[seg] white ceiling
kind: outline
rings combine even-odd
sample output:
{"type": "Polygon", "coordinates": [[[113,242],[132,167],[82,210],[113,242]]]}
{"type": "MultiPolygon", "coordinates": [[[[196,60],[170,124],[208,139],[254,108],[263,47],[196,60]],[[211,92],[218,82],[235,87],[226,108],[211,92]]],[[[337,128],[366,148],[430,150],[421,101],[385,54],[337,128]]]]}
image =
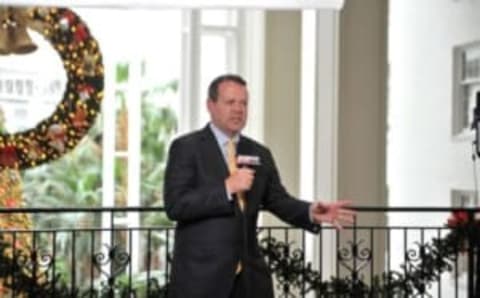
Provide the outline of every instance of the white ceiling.
{"type": "Polygon", "coordinates": [[[0,5],[5,5],[12,4],[33,6],[31,5],[54,6],[83,7],[116,8],[156,8],[160,9],[165,8],[239,8],[282,9],[297,9],[301,8],[308,9],[333,9],[338,10],[343,8],[344,0],[100,0],[41,0],[0,0],[0,5]]]}

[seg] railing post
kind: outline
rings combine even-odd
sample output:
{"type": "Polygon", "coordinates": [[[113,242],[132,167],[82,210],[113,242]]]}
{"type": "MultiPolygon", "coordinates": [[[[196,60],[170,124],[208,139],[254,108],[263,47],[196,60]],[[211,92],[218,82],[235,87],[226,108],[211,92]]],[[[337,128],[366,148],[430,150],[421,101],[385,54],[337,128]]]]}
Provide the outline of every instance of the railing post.
{"type": "Polygon", "coordinates": [[[475,223],[474,212],[468,209],[468,222],[467,226],[468,248],[467,254],[468,260],[468,268],[467,279],[468,277],[467,284],[468,292],[467,294],[469,298],[473,298],[477,296],[475,296],[475,286],[474,282],[475,274],[475,268],[474,264],[476,241],[475,236],[476,238],[475,231],[475,223]]]}
{"type": "Polygon", "coordinates": [[[472,224],[472,240],[474,244],[474,258],[475,262],[474,271],[472,273],[473,277],[474,275],[475,283],[474,287],[475,297],[479,295],[478,294],[480,287],[480,237],[480,230],[476,221],[476,219],[474,215],[473,218],[474,222],[472,224]]]}

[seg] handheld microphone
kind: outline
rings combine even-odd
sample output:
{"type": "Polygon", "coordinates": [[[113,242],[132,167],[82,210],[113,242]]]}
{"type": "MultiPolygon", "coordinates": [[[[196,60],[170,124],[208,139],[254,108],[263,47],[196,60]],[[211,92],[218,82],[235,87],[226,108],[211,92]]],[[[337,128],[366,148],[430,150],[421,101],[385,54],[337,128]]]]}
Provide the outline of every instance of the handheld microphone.
{"type": "Polygon", "coordinates": [[[258,156],[246,155],[238,155],[237,158],[237,164],[239,167],[248,166],[246,167],[261,166],[260,159],[258,156]]]}

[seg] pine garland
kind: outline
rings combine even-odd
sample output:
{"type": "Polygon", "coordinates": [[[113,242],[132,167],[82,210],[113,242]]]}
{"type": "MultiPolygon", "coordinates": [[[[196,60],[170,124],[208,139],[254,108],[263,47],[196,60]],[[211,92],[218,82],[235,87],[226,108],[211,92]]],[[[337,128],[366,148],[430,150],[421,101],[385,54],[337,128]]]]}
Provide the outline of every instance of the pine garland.
{"type": "MultiPolygon", "coordinates": [[[[417,244],[417,249],[408,251],[407,262],[400,266],[400,271],[391,270],[374,276],[372,284],[368,284],[360,278],[360,272],[355,271],[359,268],[353,268],[349,276],[339,277],[332,277],[328,280],[323,280],[321,272],[313,269],[310,263],[305,263],[304,252],[300,249],[290,250],[291,244],[271,238],[265,238],[261,240],[261,249],[268,262],[271,270],[279,282],[279,289],[285,293],[291,293],[291,287],[299,289],[303,293],[314,292],[320,297],[410,297],[414,295],[427,294],[429,288],[439,281],[442,274],[446,272],[452,272],[457,261],[460,252],[464,251],[468,233],[472,226],[465,224],[454,227],[445,237],[433,239],[431,243],[417,244]]],[[[353,243],[350,251],[354,251],[358,248],[353,243]]],[[[477,232],[480,230],[479,226],[473,225],[477,232]]]]}

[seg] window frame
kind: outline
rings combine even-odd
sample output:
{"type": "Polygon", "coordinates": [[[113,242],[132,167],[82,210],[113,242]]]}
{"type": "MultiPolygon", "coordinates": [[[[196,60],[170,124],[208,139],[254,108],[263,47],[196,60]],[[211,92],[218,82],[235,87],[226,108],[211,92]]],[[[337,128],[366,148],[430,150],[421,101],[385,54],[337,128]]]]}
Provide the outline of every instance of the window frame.
{"type": "MultiPolygon", "coordinates": [[[[201,56],[200,41],[202,36],[213,34],[235,39],[234,45],[229,49],[227,70],[234,72],[238,72],[247,78],[252,77],[252,81],[250,94],[255,96],[255,104],[249,108],[257,114],[254,124],[247,127],[248,132],[257,137],[262,136],[263,113],[263,101],[261,96],[263,88],[263,12],[254,11],[236,10],[238,22],[236,27],[228,26],[205,26],[200,24],[201,16],[201,10],[185,10],[182,14],[182,44],[180,80],[179,92],[181,104],[179,123],[179,133],[186,132],[205,125],[199,121],[206,108],[202,105],[204,99],[199,100],[201,81],[201,56]],[[256,40],[255,46],[248,44],[248,40],[256,40]]],[[[127,160],[127,206],[140,206],[141,128],[141,101],[130,100],[126,102],[128,111],[128,147],[121,152],[116,149],[116,107],[116,90],[124,90],[127,94],[127,98],[141,98],[142,82],[141,61],[132,58],[129,62],[129,80],[124,83],[115,82],[115,75],[106,73],[107,86],[116,86],[105,91],[105,99],[103,103],[103,163],[102,176],[103,190],[102,207],[115,207],[115,162],[118,157],[127,160]]],[[[140,220],[138,213],[132,213],[126,217],[104,214],[102,220],[102,227],[130,227],[139,226],[140,220]]],[[[137,239],[133,239],[132,255],[132,268],[134,273],[139,269],[140,243],[137,239]]],[[[105,243],[109,243],[113,236],[109,231],[105,231],[102,236],[105,243]]],[[[106,63],[111,62],[106,56],[106,63]]]]}

